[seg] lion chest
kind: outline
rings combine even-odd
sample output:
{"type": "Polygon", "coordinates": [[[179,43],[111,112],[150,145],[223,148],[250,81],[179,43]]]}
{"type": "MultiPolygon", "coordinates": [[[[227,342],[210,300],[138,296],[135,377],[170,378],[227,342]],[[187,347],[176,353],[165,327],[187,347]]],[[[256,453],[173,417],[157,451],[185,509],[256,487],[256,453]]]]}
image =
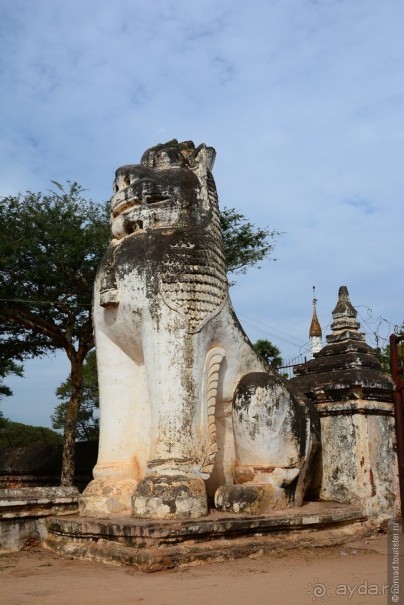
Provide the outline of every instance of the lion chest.
{"type": "Polygon", "coordinates": [[[227,283],[223,255],[213,235],[207,230],[190,230],[186,232],[154,233],[138,233],[127,237],[116,245],[111,245],[105,256],[100,269],[101,286],[100,299],[101,306],[117,306],[123,301],[131,300],[135,306],[142,307],[146,305],[152,311],[162,304],[167,305],[172,311],[182,314],[186,318],[189,332],[195,332],[221,309],[227,298],[227,283]]]}

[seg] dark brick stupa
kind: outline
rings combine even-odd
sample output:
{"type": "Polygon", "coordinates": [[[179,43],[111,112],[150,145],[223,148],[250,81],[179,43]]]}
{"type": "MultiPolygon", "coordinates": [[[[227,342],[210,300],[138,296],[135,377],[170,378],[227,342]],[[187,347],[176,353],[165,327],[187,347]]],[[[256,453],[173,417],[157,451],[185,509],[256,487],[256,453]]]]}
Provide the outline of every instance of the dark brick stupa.
{"type": "Polygon", "coordinates": [[[295,368],[295,377],[291,382],[304,391],[315,404],[345,400],[371,400],[393,403],[392,380],[381,371],[381,365],[375,350],[366,343],[364,334],[360,332],[360,325],[356,318],[357,312],[350,301],[348,290],[346,286],[341,286],[339,290],[338,301],[332,313],[333,319],[331,326],[332,334],[326,336],[327,345],[314,355],[314,359],[295,368]]]}
{"type": "Polygon", "coordinates": [[[382,372],[377,352],[366,343],[357,318],[357,312],[351,303],[346,285],[339,288],[338,302],[333,312],[332,333],[326,337],[327,344],[318,352],[314,354],[314,359],[295,368],[295,376],[290,382],[307,396],[315,405],[320,416],[321,428],[321,453],[312,490],[315,498],[340,502],[361,502],[370,518],[377,522],[393,517],[397,507],[398,494],[397,465],[393,444],[395,440],[393,409],[393,383],[389,376],[382,372]]]}

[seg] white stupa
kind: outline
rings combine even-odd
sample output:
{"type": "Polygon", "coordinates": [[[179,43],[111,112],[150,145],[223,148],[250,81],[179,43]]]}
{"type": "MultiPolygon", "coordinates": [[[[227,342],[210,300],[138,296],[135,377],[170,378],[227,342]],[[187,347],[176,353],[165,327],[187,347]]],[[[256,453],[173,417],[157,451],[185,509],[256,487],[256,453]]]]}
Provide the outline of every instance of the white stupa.
{"type": "Polygon", "coordinates": [[[311,349],[312,357],[322,349],[322,331],[317,315],[316,310],[316,306],[317,300],[315,297],[315,288],[313,285],[313,314],[309,334],[311,349]]]}

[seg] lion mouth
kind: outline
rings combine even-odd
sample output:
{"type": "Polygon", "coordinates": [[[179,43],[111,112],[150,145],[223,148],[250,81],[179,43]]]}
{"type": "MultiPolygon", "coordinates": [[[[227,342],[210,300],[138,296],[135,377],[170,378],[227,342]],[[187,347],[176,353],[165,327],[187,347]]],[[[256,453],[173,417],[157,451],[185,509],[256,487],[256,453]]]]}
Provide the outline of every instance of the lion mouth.
{"type": "Polygon", "coordinates": [[[114,218],[115,218],[124,212],[133,208],[141,206],[143,203],[146,205],[162,204],[171,203],[174,198],[163,195],[157,194],[145,194],[143,197],[143,202],[142,201],[137,198],[134,198],[130,200],[123,200],[117,204],[113,209],[112,213],[114,218]]]}
{"type": "Polygon", "coordinates": [[[141,205],[141,201],[138,199],[133,199],[131,200],[124,200],[120,202],[113,208],[112,212],[114,219],[125,211],[135,207],[141,205]]]}

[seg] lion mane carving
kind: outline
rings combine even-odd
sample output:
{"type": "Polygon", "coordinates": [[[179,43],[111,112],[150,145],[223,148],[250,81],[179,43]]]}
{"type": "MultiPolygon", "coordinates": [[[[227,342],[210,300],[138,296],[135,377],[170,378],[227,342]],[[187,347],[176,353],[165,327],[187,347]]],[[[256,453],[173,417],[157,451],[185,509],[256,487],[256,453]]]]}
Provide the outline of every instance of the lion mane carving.
{"type": "Polygon", "coordinates": [[[256,354],[235,315],[229,299],[221,235],[217,191],[211,171],[215,157],[214,148],[174,140],[146,150],[139,164],[120,167],[116,172],[111,203],[113,238],[99,269],[94,289],[94,318],[100,391],[100,447],[94,478],[80,498],[80,513],[89,516],[133,515],[142,518],[196,517],[207,514],[207,494],[214,496],[217,508],[234,512],[260,513],[270,509],[301,504],[308,482],[310,461],[318,435],[318,421],[312,407],[290,391],[285,382],[256,354]]]}

